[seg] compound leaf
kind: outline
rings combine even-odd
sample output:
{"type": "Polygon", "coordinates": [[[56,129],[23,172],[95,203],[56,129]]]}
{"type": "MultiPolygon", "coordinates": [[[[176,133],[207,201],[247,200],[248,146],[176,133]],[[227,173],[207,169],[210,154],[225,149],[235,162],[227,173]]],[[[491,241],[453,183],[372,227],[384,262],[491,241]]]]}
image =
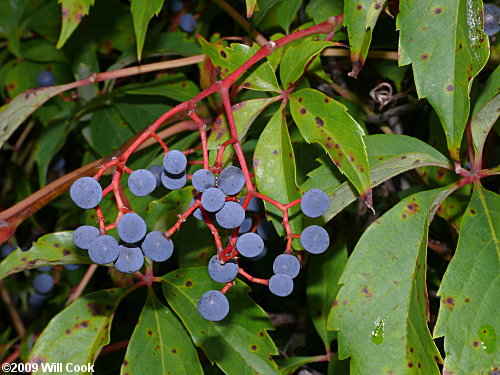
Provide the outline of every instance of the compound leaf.
{"type": "Polygon", "coordinates": [[[399,203],[372,224],[361,237],[348,261],[340,282],[342,286],[333,305],[328,321],[329,329],[340,330],[337,334],[339,345],[339,359],[351,357],[351,373],[406,373],[409,368],[421,369],[424,374],[439,374],[435,358],[439,359],[439,352],[435,346],[427,326],[427,304],[425,279],[428,226],[436,208],[449,192],[449,187],[413,194],[399,203]]]}
{"type": "Polygon", "coordinates": [[[205,320],[197,310],[198,300],[207,290],[220,289],[222,285],[211,280],[205,267],[195,267],[176,270],[162,277],[164,294],[171,307],[180,318],[190,334],[196,346],[202,348],[210,361],[214,362],[227,374],[253,375],[257,373],[269,375],[279,374],[278,368],[269,355],[277,355],[277,349],[266,331],[273,328],[264,311],[248,297],[248,293],[251,289],[237,278],[236,283],[226,294],[230,303],[230,310],[228,315],[222,322],[213,322],[205,320]]]}
{"type": "Polygon", "coordinates": [[[463,217],[456,251],[443,278],[438,294],[441,298],[441,305],[434,333],[435,337],[445,336],[445,354],[444,373],[465,374],[493,372],[497,365],[500,352],[497,335],[500,331],[500,325],[495,301],[500,293],[500,284],[498,275],[500,251],[500,196],[483,188],[477,183],[471,200],[463,217]]]}
{"type": "Polygon", "coordinates": [[[88,264],[92,263],[89,258],[86,251],[76,248],[73,242],[73,231],[67,231],[63,232],[57,232],[45,235],[39,238],[28,251],[24,252],[18,248],[0,263],[0,280],[13,274],[22,271],[49,265],[76,264],[88,264]]]}
{"type": "Polygon", "coordinates": [[[157,17],[160,11],[161,11],[164,0],[149,0],[145,2],[141,0],[131,0],[131,9],[136,37],[137,45],[137,54],[139,62],[142,56],[142,51],[145,39],[147,28],[150,21],[156,14],[157,17]]]}
{"type": "Polygon", "coordinates": [[[320,144],[340,170],[345,174],[362,196],[366,198],[367,204],[371,207],[371,187],[369,167],[364,139],[364,132],[357,122],[350,116],[345,106],[320,92],[312,89],[304,89],[290,95],[290,105],[293,118],[304,138],[309,143],[315,142],[320,144]]]}
{"type": "Polygon", "coordinates": [[[114,288],[91,293],[76,300],[53,318],[38,338],[29,356],[29,363],[60,363],[84,366],[94,362],[101,348],[109,343],[110,337],[111,324],[117,307],[120,302],[132,289],[126,288],[114,288]]]}
{"type": "Polygon", "coordinates": [[[156,373],[178,375],[186,374],[190,375],[203,374],[202,369],[196,351],[188,334],[174,313],[157,298],[153,292],[149,292],[146,303],[142,311],[129,343],[121,369],[121,374],[131,374],[156,373]]]}
{"type": "Polygon", "coordinates": [[[336,332],[327,329],[327,319],[333,302],[340,288],[338,283],[347,261],[347,249],[344,243],[329,249],[324,253],[310,257],[307,266],[309,270],[306,289],[308,302],[307,304],[312,321],[326,348],[329,349],[331,342],[336,336],[336,332]]]}
{"type": "MultiPolygon", "coordinates": [[[[290,137],[286,123],[286,118],[283,113],[282,108],[279,108],[266,126],[258,140],[255,150],[253,161],[255,176],[259,192],[281,203],[285,204],[302,197],[296,183],[296,170],[295,159],[290,137]]],[[[284,230],[281,223],[282,219],[282,212],[272,205],[265,201],[266,210],[271,213],[271,217],[279,234],[284,234],[284,230]]],[[[295,206],[290,209],[290,226],[293,233],[299,233],[302,231],[300,215],[296,215],[299,211],[299,207],[295,206]]],[[[299,246],[298,241],[294,241],[295,246],[299,246]]]]}
{"type": "Polygon", "coordinates": [[[470,108],[469,92],[472,79],[476,76],[485,64],[489,56],[488,36],[483,32],[482,21],[482,0],[443,0],[437,4],[422,6],[421,2],[409,1],[402,1],[397,19],[397,27],[400,31],[400,65],[412,64],[418,95],[422,98],[427,98],[438,114],[446,135],[449,152],[453,159],[459,160],[460,147],[470,108]]]}
{"type": "Polygon", "coordinates": [[[58,0],[62,7],[61,9],[62,15],[62,27],[58,42],[56,48],[61,48],[77,27],[84,16],[88,14],[90,7],[94,5],[94,0],[58,0]]]}

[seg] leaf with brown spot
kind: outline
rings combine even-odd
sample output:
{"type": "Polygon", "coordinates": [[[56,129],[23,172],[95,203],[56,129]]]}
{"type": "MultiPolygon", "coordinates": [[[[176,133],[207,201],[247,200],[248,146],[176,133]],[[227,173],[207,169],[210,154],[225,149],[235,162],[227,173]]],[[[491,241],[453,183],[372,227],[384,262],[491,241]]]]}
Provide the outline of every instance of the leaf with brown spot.
{"type": "MultiPolygon", "coordinates": [[[[369,162],[371,168],[370,173],[372,184],[376,186],[392,177],[409,170],[424,166],[434,166],[446,168],[450,168],[450,160],[429,145],[415,138],[403,135],[393,135],[380,134],[376,135],[371,135],[364,138],[366,144],[369,162]],[[406,159],[401,159],[402,154],[406,156],[406,159]]],[[[348,205],[356,200],[358,196],[356,191],[352,185],[347,182],[342,183],[340,180],[336,183],[334,178],[324,178],[324,186],[318,178],[313,186],[324,190],[330,197],[330,206],[326,213],[319,218],[315,219],[306,219],[306,225],[313,223],[323,225],[330,220],[348,205]]],[[[303,185],[304,187],[309,186],[307,180],[303,185]]]]}
{"type": "Polygon", "coordinates": [[[13,274],[22,271],[49,265],[78,264],[88,264],[92,263],[89,258],[86,251],[77,248],[73,242],[73,231],[66,231],[48,234],[39,238],[28,251],[22,252],[19,248],[12,253],[0,263],[0,280],[13,274]]]}
{"type": "Polygon", "coordinates": [[[211,280],[205,266],[180,269],[172,272],[162,277],[163,291],[169,305],[182,321],[189,332],[195,344],[203,350],[211,362],[215,362],[225,374],[252,375],[259,374],[271,375],[280,374],[271,355],[277,355],[277,348],[266,331],[274,328],[265,312],[248,295],[250,287],[240,280],[236,279],[236,285],[226,293],[230,306],[229,315],[220,322],[213,322],[205,320],[199,313],[197,307],[198,301],[202,294],[209,290],[219,290],[222,285],[211,280]],[[185,286],[187,280],[192,280],[193,284],[190,288],[185,286]],[[256,349],[252,350],[252,345],[256,345],[256,349]]]}
{"type": "Polygon", "coordinates": [[[98,291],[81,297],[68,306],[54,317],[50,321],[36,341],[34,346],[29,355],[28,362],[34,363],[38,359],[43,358],[44,363],[71,363],[75,365],[93,364],[102,347],[108,344],[110,339],[109,332],[115,311],[119,303],[131,290],[130,288],[118,288],[98,291]],[[81,323],[86,322],[86,327],[81,323]]]}
{"type": "Polygon", "coordinates": [[[440,0],[439,5],[440,12],[436,12],[436,6],[423,6],[419,1],[400,1],[400,12],[397,17],[397,27],[400,31],[399,51],[400,55],[399,65],[412,65],[417,92],[420,98],[427,98],[438,114],[445,132],[450,154],[455,160],[459,160],[459,151],[469,112],[470,105],[469,92],[472,80],[481,70],[488,59],[489,52],[488,39],[483,31],[482,20],[482,0],[440,0]],[[471,64],[473,69],[468,69],[471,64]]]}
{"type": "Polygon", "coordinates": [[[337,337],[339,344],[339,359],[351,358],[351,372],[356,373],[384,373],[386,368],[390,368],[396,373],[406,373],[407,363],[421,362],[423,366],[422,373],[429,374],[439,374],[439,369],[432,359],[434,355],[440,356],[427,326],[426,283],[425,267],[418,267],[426,262],[428,226],[435,209],[450,192],[451,185],[444,188],[418,193],[406,198],[388,211],[367,229],[361,237],[349,259],[340,280],[342,286],[337,296],[338,300],[349,300],[348,306],[339,304],[332,309],[328,321],[328,328],[338,330],[337,337]],[[400,214],[409,205],[418,205],[419,211],[402,221],[400,214]],[[414,347],[414,352],[407,352],[406,347],[414,347]],[[375,341],[373,331],[379,335],[375,341]],[[393,280],[401,280],[396,285],[393,280]],[[394,239],[405,239],[398,242],[394,239]]]}
{"type": "Polygon", "coordinates": [[[325,150],[333,161],[338,165],[340,170],[352,183],[361,195],[366,195],[371,189],[368,158],[364,141],[364,132],[357,122],[351,117],[345,106],[320,92],[312,89],[304,89],[294,93],[290,97],[290,110],[294,120],[305,140],[309,143],[318,142],[325,150]],[[316,118],[320,118],[325,126],[314,126],[316,118]],[[327,142],[331,145],[338,143],[338,147],[327,147],[327,142]],[[345,157],[340,159],[338,155],[340,151],[345,157]],[[306,113],[302,114],[300,110],[306,108],[306,113]],[[302,97],[302,103],[298,102],[298,97],[302,97]],[[352,162],[348,160],[347,154],[351,157],[352,162]],[[361,173],[359,166],[364,169],[361,173]],[[327,105],[324,100],[328,99],[327,105]]]}
{"type": "Polygon", "coordinates": [[[169,373],[177,375],[195,375],[203,373],[196,351],[188,334],[182,324],[171,310],[160,302],[153,291],[149,291],[147,300],[131,338],[125,356],[125,362],[121,368],[121,375],[128,373],[133,374],[147,373],[152,374],[165,374],[169,373]]]}
{"type": "Polygon", "coordinates": [[[90,7],[94,5],[94,0],[58,0],[61,5],[62,19],[62,26],[60,36],[56,46],[58,49],[62,48],[65,43],[70,36],[77,27],[84,16],[88,14],[90,7]]]}
{"type": "Polygon", "coordinates": [[[372,38],[372,33],[380,14],[384,8],[387,0],[344,0],[344,24],[347,28],[351,53],[351,60],[353,64],[352,69],[348,76],[357,77],[364,64],[372,38]]]}
{"type": "MultiPolygon", "coordinates": [[[[209,42],[199,35],[197,36],[204,52],[211,61],[213,65],[220,68],[220,75],[224,78],[234,71],[256,53],[259,49],[258,45],[249,46],[242,44],[234,43],[227,47],[209,42]],[[223,58],[220,52],[225,51],[227,57],[223,58]]],[[[273,91],[277,92],[280,90],[275,73],[268,61],[264,59],[264,61],[255,68],[251,68],[237,81],[242,83],[247,89],[262,91],[273,91]],[[248,83],[251,85],[244,85],[248,83]]]]}
{"type": "Polygon", "coordinates": [[[483,325],[490,325],[498,336],[500,332],[500,323],[496,303],[500,294],[500,280],[498,271],[500,267],[500,196],[476,184],[471,200],[462,220],[456,252],[451,261],[441,283],[438,293],[441,298],[441,305],[433,337],[444,337],[445,360],[444,367],[455,374],[470,374],[489,373],[497,363],[500,355],[500,346],[496,337],[497,344],[488,346],[486,342],[475,346],[471,344],[475,341],[482,341],[480,329],[483,325]]]}

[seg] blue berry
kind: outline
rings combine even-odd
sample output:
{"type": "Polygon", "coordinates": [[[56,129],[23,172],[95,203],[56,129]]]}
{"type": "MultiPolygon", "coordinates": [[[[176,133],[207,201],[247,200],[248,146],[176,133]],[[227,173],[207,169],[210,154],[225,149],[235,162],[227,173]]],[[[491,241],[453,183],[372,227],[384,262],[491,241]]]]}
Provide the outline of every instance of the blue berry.
{"type": "Polygon", "coordinates": [[[144,262],[144,256],[140,248],[138,247],[120,245],[118,258],[115,263],[115,266],[118,271],[125,273],[132,273],[136,272],[143,266],[144,262]]]}
{"type": "Polygon", "coordinates": [[[6,244],[2,245],[0,253],[1,258],[5,258],[13,252],[14,252],[16,248],[13,246],[9,244],[6,244]]]}
{"type": "Polygon", "coordinates": [[[212,172],[208,170],[204,169],[200,169],[195,172],[194,173],[192,177],[192,184],[195,189],[201,192],[205,192],[208,188],[213,187],[215,184],[215,178],[212,172]]]}
{"type": "Polygon", "coordinates": [[[328,234],[326,230],[322,227],[316,225],[312,225],[305,228],[301,234],[300,241],[305,250],[313,254],[319,254],[324,252],[328,247],[330,242],[328,234]]]}
{"type": "Polygon", "coordinates": [[[117,228],[119,237],[124,241],[128,243],[134,243],[138,242],[143,239],[147,231],[146,224],[142,218],[138,214],[134,213],[127,213],[122,216],[118,222],[117,228]]]}
{"type": "Polygon", "coordinates": [[[163,172],[161,176],[161,180],[163,185],[168,189],[171,190],[176,190],[180,189],[185,186],[187,180],[186,178],[186,174],[185,172],[178,175],[173,175],[163,172]]]}
{"type": "Polygon", "coordinates": [[[262,219],[259,223],[257,227],[257,234],[262,237],[263,240],[268,241],[275,237],[276,237],[277,234],[274,226],[272,222],[265,220],[267,219],[262,219]]]}
{"type": "Polygon", "coordinates": [[[234,195],[239,193],[245,184],[245,178],[243,173],[240,168],[233,166],[224,169],[220,174],[217,181],[217,184],[220,190],[221,190],[227,195],[234,195]]]}
{"type": "Polygon", "coordinates": [[[48,266],[44,266],[40,267],[37,268],[37,271],[42,272],[47,272],[51,271],[52,268],[49,264],[48,266]]]}
{"type": "Polygon", "coordinates": [[[161,262],[165,261],[170,258],[173,252],[174,245],[172,240],[165,238],[160,231],[153,231],[148,233],[145,238],[141,245],[142,250],[145,256],[152,260],[156,262],[161,262]]]}
{"type": "MultiPolygon", "coordinates": [[[[252,197],[248,206],[246,210],[248,212],[260,212],[263,210],[263,206],[262,202],[259,198],[253,197],[252,197]]],[[[240,198],[240,204],[243,204],[245,199],[245,197],[241,197],[243,198],[240,198]]]]}
{"type": "Polygon", "coordinates": [[[70,188],[70,194],[71,198],[76,205],[81,208],[85,209],[89,209],[97,206],[100,202],[102,198],[102,189],[99,183],[94,179],[90,177],[81,177],[74,181],[70,188]]]}
{"type": "Polygon", "coordinates": [[[33,280],[33,286],[36,292],[40,294],[48,294],[52,289],[54,285],[54,281],[51,275],[50,275],[46,273],[44,273],[37,275],[33,280]]]}
{"type": "Polygon", "coordinates": [[[220,189],[216,188],[207,188],[201,197],[201,202],[204,209],[209,212],[216,212],[222,209],[225,204],[225,198],[224,194],[220,189]]]}
{"type": "Polygon", "coordinates": [[[80,265],[78,264],[66,264],[65,266],[64,264],[64,269],[68,270],[69,271],[74,271],[80,268],[80,265]]]}
{"type": "Polygon", "coordinates": [[[156,187],[157,183],[155,175],[151,171],[144,169],[139,169],[132,172],[128,179],[128,186],[131,193],[137,196],[143,197],[148,195],[152,193],[156,187]]]}
{"type": "Polygon", "coordinates": [[[250,260],[254,261],[258,261],[265,257],[266,256],[268,251],[267,248],[268,247],[264,247],[261,253],[258,255],[257,256],[248,258],[250,260]]]}
{"type": "Polygon", "coordinates": [[[292,278],[285,274],[275,274],[270,278],[269,283],[269,288],[272,293],[278,296],[283,297],[290,295],[292,293],[294,286],[292,278]]]}
{"type": "Polygon", "coordinates": [[[174,12],[176,13],[183,9],[184,6],[182,1],[178,0],[173,0],[171,1],[170,2],[170,9],[174,12]]]}
{"type": "Polygon", "coordinates": [[[74,232],[74,244],[78,247],[82,249],[88,250],[92,241],[99,236],[100,233],[98,228],[88,225],[84,225],[77,228],[74,232]]]}
{"type": "Polygon", "coordinates": [[[40,87],[45,87],[52,86],[56,84],[56,79],[53,73],[49,71],[41,71],[43,72],[39,73],[36,79],[37,82],[40,87]]]}
{"type": "Polygon", "coordinates": [[[117,258],[119,254],[118,243],[112,236],[108,235],[100,236],[93,240],[88,250],[89,257],[94,263],[99,264],[106,264],[114,262],[117,258]]]}
{"type": "Polygon", "coordinates": [[[328,195],[320,189],[311,189],[304,194],[301,201],[301,209],[304,214],[309,217],[314,218],[318,217],[325,213],[329,207],[330,201],[328,195]]]}
{"type": "Polygon", "coordinates": [[[163,159],[163,166],[166,172],[172,175],[178,175],[184,172],[187,165],[187,159],[185,155],[181,151],[177,150],[171,150],[166,153],[163,159]]]}
{"type": "Polygon", "coordinates": [[[163,166],[159,165],[153,165],[146,169],[148,170],[151,172],[152,172],[156,179],[156,187],[160,186],[161,182],[161,176],[164,171],[164,170],[163,166]]]}
{"type": "Polygon", "coordinates": [[[500,24],[499,26],[500,18],[500,8],[494,4],[484,4],[484,31],[488,36],[492,36],[500,31],[500,24]]]}
{"type": "Polygon", "coordinates": [[[222,227],[226,229],[232,229],[237,227],[241,225],[245,218],[245,212],[243,208],[238,203],[231,201],[227,201],[222,209],[216,213],[216,219],[218,224],[222,227]]]}
{"type": "MultiPolygon", "coordinates": [[[[200,208],[198,208],[193,212],[193,216],[197,219],[201,221],[203,221],[203,216],[202,212],[200,208]]],[[[196,199],[194,198],[193,198],[190,203],[190,207],[191,206],[195,203],[196,199]]]]}
{"type": "Polygon", "coordinates": [[[182,30],[186,32],[192,32],[196,29],[197,25],[197,21],[193,16],[193,15],[189,13],[184,13],[186,14],[182,15],[179,21],[179,25],[182,30]]]}
{"type": "Polygon", "coordinates": [[[212,321],[219,321],[225,318],[229,311],[229,303],[225,295],[219,291],[215,290],[210,290],[202,295],[198,303],[198,310],[201,315],[207,320],[212,321]]]}
{"type": "Polygon", "coordinates": [[[264,243],[262,239],[258,234],[254,233],[246,233],[239,237],[236,243],[236,247],[238,251],[241,255],[249,258],[254,257],[260,255],[264,248],[264,243]]]}
{"type": "Polygon", "coordinates": [[[208,266],[208,271],[210,276],[214,281],[222,283],[226,283],[234,280],[238,273],[239,268],[234,260],[230,260],[223,265],[216,255],[210,259],[208,266]]]}
{"type": "Polygon", "coordinates": [[[28,306],[33,309],[36,309],[42,307],[45,303],[48,297],[42,294],[35,293],[31,295],[28,300],[28,306]]]}
{"type": "Polygon", "coordinates": [[[246,217],[241,225],[240,225],[238,233],[241,234],[249,232],[252,228],[253,224],[252,220],[250,217],[246,217]]]}
{"type": "Polygon", "coordinates": [[[273,266],[273,270],[275,274],[284,274],[288,276],[293,279],[299,274],[300,270],[300,264],[297,258],[290,254],[279,254],[275,259],[273,266]]]}

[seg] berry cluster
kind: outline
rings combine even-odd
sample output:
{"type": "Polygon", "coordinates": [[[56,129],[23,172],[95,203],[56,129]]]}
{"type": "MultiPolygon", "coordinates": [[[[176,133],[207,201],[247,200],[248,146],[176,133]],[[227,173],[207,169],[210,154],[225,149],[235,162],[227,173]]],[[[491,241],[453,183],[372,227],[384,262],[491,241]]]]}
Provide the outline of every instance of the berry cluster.
{"type": "MultiPolygon", "coordinates": [[[[308,190],[300,199],[286,203],[279,202],[259,192],[247,164],[236,126],[231,101],[231,87],[245,71],[280,47],[306,36],[321,33],[330,34],[343,19],[339,16],[276,41],[269,42],[237,70],[225,78],[216,82],[190,100],[179,104],[160,117],[144,131],[138,135],[123,153],[105,163],[93,178],[83,177],[76,180],[70,188],[71,199],[83,209],[95,208],[100,228],[89,226],[78,227],[74,235],[74,241],[77,246],[88,251],[90,259],[99,264],[113,264],[120,271],[130,273],[138,271],[144,264],[144,255],[152,261],[161,262],[167,260],[172,254],[174,246],[171,237],[191,215],[204,222],[212,234],[217,253],[209,262],[208,271],[213,280],[225,284],[221,291],[211,290],[202,295],[199,301],[198,310],[203,317],[212,321],[221,321],[229,313],[229,303],[225,294],[234,284],[235,277],[239,274],[253,282],[267,285],[272,293],[279,296],[287,296],[293,291],[294,279],[300,271],[300,261],[293,255],[292,242],[299,239],[304,249],[311,254],[323,253],[329,246],[329,236],[325,229],[316,225],[307,226],[302,233],[293,233],[289,221],[290,209],[300,204],[303,214],[313,218],[323,215],[329,207],[329,197],[319,189],[308,190]],[[190,181],[193,187],[193,198],[189,208],[178,216],[177,222],[165,231],[148,233],[145,221],[131,209],[121,186],[121,177],[129,173],[128,186],[131,193],[141,197],[151,194],[160,184],[170,190],[180,189],[190,181]],[[249,212],[258,212],[263,201],[281,211],[283,219],[285,249],[283,254],[277,256],[273,265],[274,275],[269,279],[259,279],[248,274],[238,262],[242,257],[257,260],[267,253],[266,243],[275,224],[256,215],[250,216],[249,212]],[[156,131],[172,116],[186,114],[197,127],[200,137],[203,160],[188,160],[186,156],[194,153],[192,149],[184,152],[169,149],[156,131]],[[216,93],[220,95],[229,127],[230,138],[218,146],[214,161],[210,164],[207,143],[207,125],[198,116],[195,105],[210,95],[216,93]],[[159,143],[164,153],[162,166],[154,166],[147,169],[131,170],[126,164],[131,155],[145,142],[151,139],[159,143]],[[116,219],[107,225],[99,203],[109,192],[114,195],[118,212],[116,219]],[[230,145],[235,151],[236,159],[232,166],[223,166],[224,152],[230,145]],[[111,183],[104,190],[98,182],[107,169],[114,169],[111,183]],[[201,164],[202,168],[189,175],[186,167],[201,164]],[[223,246],[220,231],[227,231],[228,242],[223,246]],[[106,232],[116,228],[120,242],[106,232]]],[[[156,280],[152,277],[152,267],[147,263],[146,275],[136,274],[146,284],[156,280]]]]}

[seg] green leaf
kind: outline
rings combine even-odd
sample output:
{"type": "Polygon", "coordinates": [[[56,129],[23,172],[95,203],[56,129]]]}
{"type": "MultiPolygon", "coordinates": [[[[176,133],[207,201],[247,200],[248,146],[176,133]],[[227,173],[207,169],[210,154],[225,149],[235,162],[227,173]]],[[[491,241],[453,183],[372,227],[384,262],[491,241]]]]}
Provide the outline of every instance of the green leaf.
{"type": "Polygon", "coordinates": [[[306,11],[307,15],[313,19],[315,24],[317,24],[325,21],[331,16],[335,16],[344,13],[343,8],[344,7],[343,0],[311,0],[306,7],[306,11]]]}
{"type": "MultiPolygon", "coordinates": [[[[256,44],[251,47],[242,44],[234,43],[229,47],[224,47],[221,45],[210,43],[198,34],[198,39],[202,47],[203,52],[208,56],[218,73],[224,78],[237,69],[258,51],[259,48],[256,44]]],[[[255,68],[250,68],[240,79],[241,83],[245,88],[260,91],[273,91],[278,92],[280,89],[274,72],[268,61],[265,59],[255,68]]]]}
{"type": "Polygon", "coordinates": [[[306,357],[290,357],[282,359],[279,359],[276,361],[280,369],[282,375],[293,375],[298,368],[312,362],[318,361],[318,357],[314,356],[310,356],[306,357]]]}
{"type": "Polygon", "coordinates": [[[320,144],[340,170],[345,174],[362,196],[367,198],[367,203],[370,204],[371,196],[371,186],[368,159],[364,142],[364,133],[360,126],[349,114],[345,106],[318,91],[311,89],[303,89],[290,96],[290,109],[294,120],[306,141],[310,143],[315,142],[320,144]]]}
{"type": "Polygon", "coordinates": [[[94,0],[58,0],[62,7],[61,9],[62,15],[62,27],[58,42],[57,43],[56,48],[61,48],[77,27],[84,16],[88,14],[90,7],[94,5],[94,0]]]}
{"type": "Polygon", "coordinates": [[[314,325],[324,344],[328,352],[332,341],[336,336],[336,332],[330,331],[327,328],[328,315],[331,309],[332,304],[340,288],[339,280],[344,270],[347,259],[347,249],[344,243],[328,249],[326,252],[318,255],[310,256],[308,262],[307,295],[309,313],[314,325]]]}
{"type": "Polygon", "coordinates": [[[283,87],[287,88],[296,81],[303,75],[306,65],[312,57],[317,55],[326,47],[331,46],[331,42],[325,41],[314,41],[309,38],[303,40],[297,45],[287,48],[281,61],[280,68],[280,76],[283,87]]]}
{"type": "MultiPolygon", "coordinates": [[[[270,98],[254,99],[241,102],[233,105],[232,107],[233,115],[240,141],[244,140],[248,131],[255,120],[269,105],[280,99],[279,96],[270,98]]],[[[207,146],[209,150],[216,150],[219,145],[231,138],[229,127],[226,114],[224,113],[218,117],[215,121],[207,141],[207,146]]],[[[226,149],[223,161],[225,162],[230,159],[232,153],[232,149],[226,149]]]]}
{"type": "Polygon", "coordinates": [[[141,59],[144,42],[148,25],[153,16],[158,15],[162,8],[164,0],[149,0],[145,2],[141,0],[131,0],[131,9],[133,20],[137,44],[137,54],[139,62],[141,59]]]}
{"type": "Polygon", "coordinates": [[[48,166],[55,154],[61,149],[65,142],[68,132],[68,127],[70,124],[61,121],[53,123],[44,130],[35,144],[34,153],[38,168],[39,182],[40,186],[45,186],[46,182],[46,177],[48,166]]]}
{"type": "Polygon", "coordinates": [[[374,29],[378,18],[381,12],[384,8],[387,0],[344,0],[344,25],[347,26],[349,40],[351,53],[352,69],[348,76],[357,77],[365,62],[369,47],[371,42],[373,29],[374,29]]]}
{"type": "MultiPolygon", "coordinates": [[[[444,156],[432,147],[425,143],[415,138],[403,135],[392,135],[380,134],[365,137],[369,161],[371,167],[370,172],[371,180],[374,187],[393,177],[409,170],[424,166],[435,166],[450,169],[450,161],[444,156]]],[[[331,185],[334,190],[324,190],[330,197],[330,208],[317,222],[322,224],[330,220],[348,205],[356,200],[357,196],[355,189],[347,182],[345,182],[338,187],[331,185]]],[[[316,220],[309,220],[312,222],[316,220]]]]}
{"type": "Polygon", "coordinates": [[[120,89],[126,93],[132,95],[151,95],[167,97],[180,102],[189,100],[198,94],[200,91],[198,87],[194,82],[189,80],[183,75],[178,74],[172,77],[169,76],[161,77],[145,84],[134,84],[125,86],[120,89]]]}
{"type": "Polygon", "coordinates": [[[437,4],[426,6],[414,1],[405,1],[400,3],[400,11],[397,18],[397,27],[400,31],[399,51],[400,55],[400,65],[412,64],[416,86],[419,97],[427,98],[438,114],[447,138],[448,149],[453,159],[459,160],[460,147],[469,112],[470,103],[469,92],[471,81],[485,65],[489,54],[488,37],[483,31],[482,22],[482,0],[444,0],[437,4]]]}
{"type": "Polygon", "coordinates": [[[145,46],[144,48],[145,54],[177,55],[188,56],[196,55],[201,53],[200,47],[195,37],[185,32],[179,31],[170,31],[168,32],[164,32],[152,37],[145,41],[145,46]]]}
{"type": "Polygon", "coordinates": [[[96,110],[93,114],[90,123],[90,130],[91,144],[98,153],[103,156],[110,155],[120,147],[123,143],[134,135],[133,132],[122,118],[115,106],[109,106],[96,110]]]}
{"type": "Polygon", "coordinates": [[[198,301],[202,294],[211,289],[220,289],[222,285],[211,280],[205,267],[199,267],[174,270],[162,278],[165,297],[190,333],[195,345],[203,349],[209,360],[216,363],[226,374],[251,375],[257,373],[269,375],[280,373],[270,355],[277,355],[277,349],[266,331],[273,328],[264,311],[247,296],[251,288],[236,278],[236,285],[225,294],[230,302],[230,310],[228,315],[222,322],[213,322],[205,320],[199,313],[197,309],[198,301]]]}
{"type": "MultiPolygon", "coordinates": [[[[59,363],[83,366],[94,363],[102,347],[108,344],[110,340],[111,325],[115,311],[118,305],[131,289],[127,288],[114,288],[91,293],[76,300],[53,318],[38,338],[29,356],[29,363],[59,363]]],[[[64,364],[62,374],[72,374],[66,371],[64,364]]]]}
{"type": "Polygon", "coordinates": [[[171,191],[162,198],[151,202],[146,209],[146,214],[144,218],[146,222],[148,229],[152,231],[154,230],[165,231],[176,223],[178,219],[176,214],[181,214],[189,208],[189,204],[192,198],[192,186],[187,186],[182,189],[171,191]]]}
{"type": "MultiPolygon", "coordinates": [[[[296,183],[296,172],[295,159],[286,122],[286,118],[283,113],[281,106],[269,121],[262,133],[255,148],[253,163],[256,181],[259,192],[283,204],[293,201],[301,197],[301,194],[296,183]]],[[[282,223],[282,212],[268,202],[264,202],[266,209],[271,215],[272,220],[279,234],[285,233],[282,223]]],[[[302,229],[301,222],[301,215],[297,215],[301,208],[297,205],[289,210],[290,226],[293,233],[301,233],[302,229]]],[[[294,246],[299,246],[298,241],[294,241],[294,246]]]]}
{"type": "Polygon", "coordinates": [[[172,108],[172,107],[164,103],[164,100],[158,101],[146,96],[125,96],[114,100],[114,105],[120,115],[135,132],[138,132],[143,130],[154,122],[158,118],[172,108]]]}
{"type": "Polygon", "coordinates": [[[204,222],[191,217],[182,225],[181,230],[176,233],[173,239],[174,244],[179,244],[177,254],[178,261],[180,267],[206,266],[211,258],[216,252],[213,235],[204,222]],[[192,235],[196,232],[196,236],[192,235]]]}
{"type": "Polygon", "coordinates": [[[339,343],[339,359],[351,358],[351,373],[406,373],[409,368],[415,368],[425,374],[440,374],[434,357],[439,360],[439,352],[432,340],[427,324],[426,258],[428,226],[436,208],[449,192],[449,187],[413,194],[399,203],[372,224],[362,235],[348,261],[340,281],[343,285],[333,305],[328,321],[329,328],[339,330],[337,335],[339,343]]]}
{"type": "Polygon", "coordinates": [[[296,16],[299,10],[300,6],[302,2],[301,0],[286,0],[281,3],[278,7],[277,12],[279,25],[284,29],[287,34],[289,33],[289,29],[291,24],[293,20],[296,16]]]}
{"type": "Polygon", "coordinates": [[[13,274],[22,271],[49,265],[76,264],[88,264],[92,263],[88,257],[87,252],[76,248],[73,242],[73,231],[67,231],[65,232],[58,232],[45,235],[39,238],[28,251],[24,252],[18,249],[12,253],[0,263],[0,280],[13,274]]]}
{"type": "Polygon", "coordinates": [[[500,66],[497,67],[486,82],[486,84],[477,100],[472,113],[471,120],[471,129],[474,148],[477,155],[481,156],[482,154],[484,143],[489,132],[499,117],[500,99],[499,90],[500,92],[500,66]]]}
{"type": "Polygon", "coordinates": [[[498,276],[500,251],[500,196],[483,188],[477,183],[472,198],[463,217],[456,251],[443,278],[438,294],[441,298],[441,305],[433,337],[445,336],[445,354],[444,373],[463,374],[491,373],[497,366],[500,353],[500,345],[497,336],[500,332],[497,307],[493,301],[497,300],[500,293],[500,285],[498,276]]]}
{"type": "Polygon", "coordinates": [[[252,17],[254,10],[257,4],[257,0],[246,0],[246,14],[248,19],[252,17]]]}
{"type": "Polygon", "coordinates": [[[120,374],[135,374],[154,373],[179,375],[184,374],[194,375],[203,373],[196,351],[188,334],[173,312],[162,304],[151,290],[130,340],[120,374]]]}
{"type": "Polygon", "coordinates": [[[16,96],[11,102],[0,107],[0,129],[3,129],[0,133],[0,149],[18,127],[39,107],[51,98],[73,87],[72,83],[63,85],[53,86],[45,88],[33,89],[28,90],[16,96]]]}

